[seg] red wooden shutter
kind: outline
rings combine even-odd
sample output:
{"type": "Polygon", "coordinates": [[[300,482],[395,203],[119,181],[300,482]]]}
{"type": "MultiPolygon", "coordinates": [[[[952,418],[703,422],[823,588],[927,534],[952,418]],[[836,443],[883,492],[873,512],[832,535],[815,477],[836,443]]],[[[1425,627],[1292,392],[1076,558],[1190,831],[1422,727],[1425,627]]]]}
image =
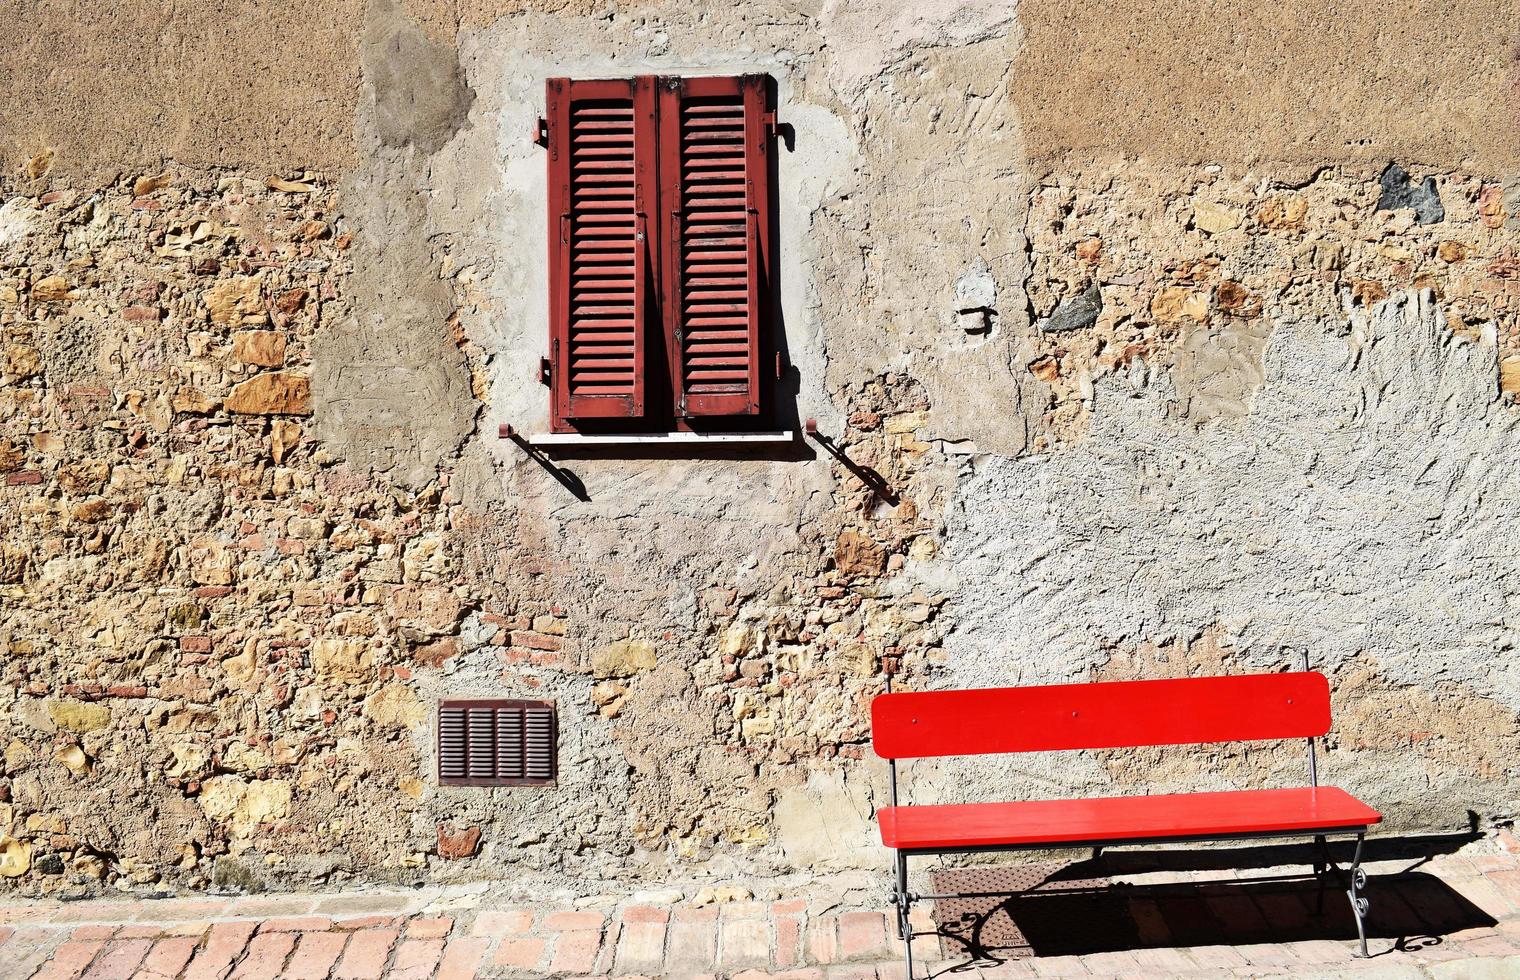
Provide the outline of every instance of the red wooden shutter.
{"type": "Polygon", "coordinates": [[[618,80],[548,79],[546,95],[549,171],[551,369],[555,429],[569,428],[569,420],[641,417],[645,411],[645,326],[648,313],[649,245],[645,219],[657,192],[656,174],[653,76],[618,80]]]}
{"type": "Polygon", "coordinates": [[[766,89],[764,76],[662,79],[660,98],[660,156],[664,259],[664,321],[677,416],[685,417],[751,415],[760,413],[760,377],[768,269],[770,200],[766,89]]]}

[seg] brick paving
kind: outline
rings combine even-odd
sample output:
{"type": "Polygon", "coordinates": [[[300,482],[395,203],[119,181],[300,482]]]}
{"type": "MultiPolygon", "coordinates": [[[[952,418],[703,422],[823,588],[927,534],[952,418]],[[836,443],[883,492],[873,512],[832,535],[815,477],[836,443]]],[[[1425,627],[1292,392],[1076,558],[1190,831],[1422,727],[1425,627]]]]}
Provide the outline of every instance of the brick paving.
{"type": "MultiPolygon", "coordinates": [[[[660,904],[603,897],[565,907],[499,899],[487,892],[441,888],[344,894],[16,903],[0,908],[0,978],[7,980],[187,980],[367,980],[447,980],[561,976],[832,980],[904,980],[900,949],[883,908],[843,907],[815,885],[806,898],[660,904]]],[[[1436,980],[1520,976],[1520,846],[1506,836],[1426,861],[1390,860],[1371,863],[1372,959],[1355,959],[1342,895],[1330,892],[1323,915],[1314,913],[1312,884],[1270,884],[1290,868],[1118,874],[1095,917],[1126,908],[1123,928],[1073,929],[1041,936],[1039,915],[1019,921],[1019,905],[997,906],[1029,937],[1022,947],[967,954],[967,943],[937,934],[929,906],[914,909],[921,977],[1376,977],[1436,980]]],[[[1088,921],[1080,904],[1059,907],[1067,918],[1088,921]]]]}

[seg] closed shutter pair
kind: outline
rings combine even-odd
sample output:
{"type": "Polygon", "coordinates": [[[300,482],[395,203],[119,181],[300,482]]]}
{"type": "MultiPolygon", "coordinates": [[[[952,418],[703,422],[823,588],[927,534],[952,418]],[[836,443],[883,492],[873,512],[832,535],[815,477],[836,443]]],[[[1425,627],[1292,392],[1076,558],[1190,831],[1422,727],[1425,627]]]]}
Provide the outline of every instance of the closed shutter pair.
{"type": "Polygon", "coordinates": [[[598,80],[550,79],[547,83],[548,198],[550,229],[551,386],[555,429],[566,432],[585,420],[649,420],[758,415],[762,410],[761,364],[769,263],[770,184],[769,143],[773,126],[764,75],[598,80]]]}

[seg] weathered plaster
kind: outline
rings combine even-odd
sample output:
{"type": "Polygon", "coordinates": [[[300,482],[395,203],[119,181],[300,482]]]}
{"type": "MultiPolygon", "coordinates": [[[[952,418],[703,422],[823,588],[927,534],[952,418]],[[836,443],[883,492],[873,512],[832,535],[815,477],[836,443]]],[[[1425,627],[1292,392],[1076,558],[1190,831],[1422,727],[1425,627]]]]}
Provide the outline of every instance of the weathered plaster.
{"type": "MultiPolygon", "coordinates": [[[[1380,163],[1392,158],[1445,167],[1474,166],[1496,173],[1516,166],[1512,17],[1506,6],[1482,0],[1419,0],[1392,19],[1384,5],[1250,4],[1221,0],[1196,3],[937,0],[915,5],[804,1],[747,5],[707,17],[793,25],[788,38],[755,49],[803,51],[827,41],[830,77],[841,92],[861,92],[878,69],[898,70],[925,50],[965,46],[1007,33],[1028,37],[1013,86],[1035,158],[1046,166],[1067,150],[1094,157],[1139,156],[1156,162],[1277,161],[1310,168],[1328,160],[1380,163]]],[[[363,161],[351,124],[360,95],[361,45],[370,4],[343,0],[299,8],[264,0],[228,5],[199,0],[81,4],[60,0],[17,0],[0,11],[0,28],[13,42],[2,59],[8,97],[0,102],[0,159],[7,173],[51,147],[57,172],[100,176],[174,159],[189,165],[345,169],[363,161]],[[105,131],[91,122],[96,112],[114,121],[105,131]]],[[[557,19],[568,38],[589,24],[646,25],[649,37],[679,40],[689,3],[587,0],[405,0],[404,9],[432,43],[447,44],[503,21],[536,16],[557,19]]]]}
{"type": "MultiPolygon", "coordinates": [[[[1379,47],[1383,10],[1342,11],[1328,29],[1317,10],[1023,4],[647,3],[381,0],[302,13],[248,5],[229,21],[207,4],[63,12],[23,3],[11,84],[28,118],[0,118],[0,625],[1,830],[24,842],[35,863],[15,885],[32,891],[492,879],[582,893],[639,882],[782,881],[878,865],[871,811],[883,798],[882,766],[870,755],[868,706],[890,661],[905,686],[1153,676],[1289,666],[1305,648],[1332,673],[1338,718],[1325,769],[1389,811],[1395,832],[1515,818],[1518,683],[1509,667],[1516,394],[1520,392],[1520,223],[1505,160],[1501,9],[1473,9],[1406,45],[1379,47]],[[813,416],[846,457],[561,459],[582,500],[495,430],[543,428],[548,397],[532,376],[545,346],[543,156],[528,138],[547,74],[768,70],[796,144],[780,155],[781,294],[798,420],[813,416]],[[560,707],[560,784],[550,791],[443,789],[433,780],[431,701],[442,696],[552,697],[560,707]],[[1421,210],[1387,206],[1388,157],[1408,170],[1421,210]],[[474,830],[481,850],[462,856],[448,842],[474,830]]],[[[906,768],[917,800],[1247,785],[1299,779],[1300,745],[919,763],[906,768]]]]}
{"type": "Polygon", "coordinates": [[[478,407],[472,396],[464,357],[447,327],[455,304],[433,241],[441,222],[432,192],[429,157],[466,126],[473,95],[460,79],[455,49],[429,42],[416,25],[390,3],[374,3],[362,50],[370,74],[366,78],[357,129],[372,150],[345,186],[346,218],[355,231],[353,306],[350,313],[325,327],[314,357],[316,435],[360,466],[382,472],[403,486],[419,488],[433,479],[441,462],[455,455],[474,429],[478,407]]]}
{"type": "Polygon", "coordinates": [[[1329,160],[1381,166],[1390,159],[1497,174],[1514,171],[1517,161],[1513,19],[1503,5],[1480,0],[1418,0],[1400,7],[1396,16],[1377,2],[1330,5],[1303,0],[1272,4],[1243,4],[1225,0],[1123,0],[1096,5],[1055,0],[1024,0],[1018,11],[1027,38],[1014,95],[1029,134],[1032,159],[1057,171],[1072,159],[1138,158],[1158,162],[1274,163],[1306,175],[1329,160]]]}
{"type": "MultiPolygon", "coordinates": [[[[1501,543],[1516,532],[1519,426],[1499,399],[1493,334],[1475,343],[1450,336],[1430,294],[1395,296],[1371,311],[1350,310],[1341,322],[1279,321],[1266,348],[1265,380],[1248,415],[1198,423],[1181,417],[1168,373],[1136,370],[1099,387],[1088,439],[1052,455],[970,461],[950,512],[947,556],[959,581],[958,627],[948,638],[945,685],[1082,680],[1102,669],[1115,649],[1144,642],[1187,641],[1217,627],[1240,667],[1271,668],[1295,662],[1302,650],[1337,681],[1359,656],[1394,685],[1450,685],[1475,703],[1497,701],[1512,732],[1520,702],[1520,677],[1507,658],[1517,639],[1512,583],[1520,570],[1501,543]]],[[[1422,787],[1387,803],[1402,819],[1461,825],[1470,806],[1501,816],[1513,811],[1512,768],[1480,787],[1465,769],[1434,766],[1422,787]]],[[[1391,768],[1345,774],[1368,784],[1397,770],[1391,768]]],[[[1346,692],[1337,707],[1356,711],[1355,693],[1346,692]]]]}

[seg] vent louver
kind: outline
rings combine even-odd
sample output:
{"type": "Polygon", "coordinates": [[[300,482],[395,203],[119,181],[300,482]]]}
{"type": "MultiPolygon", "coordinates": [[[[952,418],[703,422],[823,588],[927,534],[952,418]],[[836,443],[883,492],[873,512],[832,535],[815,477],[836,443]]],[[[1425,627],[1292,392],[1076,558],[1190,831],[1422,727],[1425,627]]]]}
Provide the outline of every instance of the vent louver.
{"type": "Polygon", "coordinates": [[[502,786],[546,785],[555,781],[557,729],[553,702],[518,700],[452,700],[439,703],[437,749],[439,782],[445,785],[502,786]]]}

